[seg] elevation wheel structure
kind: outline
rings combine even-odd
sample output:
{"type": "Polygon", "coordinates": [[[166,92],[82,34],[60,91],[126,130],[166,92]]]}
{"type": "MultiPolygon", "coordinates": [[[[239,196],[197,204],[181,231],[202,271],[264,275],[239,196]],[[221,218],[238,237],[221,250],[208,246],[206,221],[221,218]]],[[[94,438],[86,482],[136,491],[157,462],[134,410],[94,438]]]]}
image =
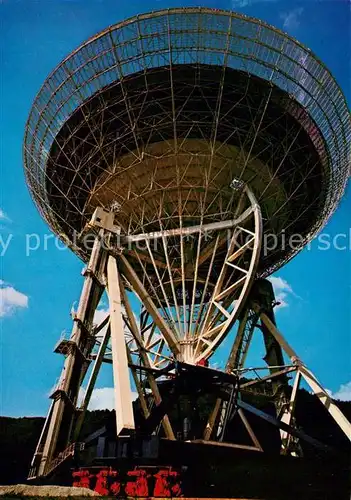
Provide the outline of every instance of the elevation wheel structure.
{"type": "MultiPolygon", "coordinates": [[[[64,453],[77,439],[101,364],[105,361],[113,366],[118,435],[135,431],[128,367],[131,371],[149,432],[156,417],[149,408],[145,385],[150,388],[156,408],[162,403],[158,375],[178,363],[176,373],[205,364],[238,322],[238,331],[225,368],[235,387],[227,398],[218,398],[202,437],[224,436],[230,413],[237,408],[256,449],[262,449],[243,412],[251,411],[240,395],[240,380],[253,332],[258,325],[264,336],[267,368],[276,382],[276,423],[280,426],[283,452],[298,448],[297,440],[304,436],[295,429],[292,411],[300,378],[304,377],[347,434],[348,422],[277,330],[273,310],[274,295],[266,278],[292,258],[318,232],[332,214],[342,196],[349,173],[350,115],[343,94],[326,67],[307,49],[286,34],[258,20],[230,12],[203,8],[180,8],[140,15],[115,25],[94,36],[69,55],[48,77],[35,99],[27,124],[24,145],[25,172],[29,188],[37,207],[50,226],[87,264],[84,284],[70,339],[62,340],[55,350],[65,355],[65,365],[33,460],[34,476],[47,475],[68,455],[64,453]],[[94,325],[94,313],[104,290],[110,299],[110,316],[100,325],[94,325]],[[78,406],[78,391],[87,374],[84,403],[78,406]],[[290,395],[286,375],[296,371],[296,382],[290,395]],[[86,245],[86,233],[94,235],[94,247],[86,245]],[[289,244],[292,235],[299,234],[299,243],[289,244]],[[283,350],[290,360],[286,366],[283,350]]],[[[166,412],[161,417],[165,437],[175,439],[174,429],[166,412]]]]}

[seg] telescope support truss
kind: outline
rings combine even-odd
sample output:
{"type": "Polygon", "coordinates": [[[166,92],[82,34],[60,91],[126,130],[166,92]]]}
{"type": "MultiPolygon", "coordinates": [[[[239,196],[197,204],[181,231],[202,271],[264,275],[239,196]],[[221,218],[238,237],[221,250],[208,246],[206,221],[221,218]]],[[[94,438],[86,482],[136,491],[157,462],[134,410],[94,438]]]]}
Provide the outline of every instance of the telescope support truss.
{"type": "MultiPolygon", "coordinates": [[[[98,210],[88,227],[96,232],[88,266],[83,273],[84,282],[77,312],[73,314],[73,328],[69,339],[62,338],[54,350],[66,357],[59,382],[51,395],[52,402],[32,463],[30,478],[50,475],[62,462],[76,452],[83,422],[102,363],[112,363],[117,436],[136,433],[129,369],[140,401],[146,427],[150,433],[155,433],[158,423],[162,423],[164,434],[170,440],[176,439],[172,424],[163,405],[157,378],[165,374],[184,372],[191,369],[202,370],[205,376],[215,371],[205,367],[207,359],[228,333],[235,321],[239,321],[237,333],[224,372],[216,371],[232,387],[227,399],[217,399],[200,442],[250,449],[262,452],[262,448],[246,417],[246,412],[254,413],[280,429],[281,453],[301,455],[299,440],[303,439],[319,447],[324,446],[295,427],[294,410],[300,379],[304,379],[346,435],[351,436],[351,425],[310,370],[306,367],[276,327],[273,310],[274,297],[271,285],[267,280],[255,280],[255,272],[261,244],[261,221],[259,208],[247,189],[244,194],[250,201],[249,207],[242,206],[232,221],[225,222],[232,230],[220,275],[206,305],[190,299],[188,308],[175,302],[157,304],[157,295],[148,276],[142,281],[131,264],[122,245],[114,244],[120,230],[113,225],[113,214],[98,210]],[[254,369],[256,374],[262,369],[268,370],[270,374],[250,381],[242,381],[242,375],[247,372],[245,361],[255,329],[260,329],[263,335],[266,351],[266,367],[254,369]],[[276,408],[276,418],[254,408],[242,399],[244,394],[268,380],[272,382],[273,396],[276,408]],[[252,442],[251,447],[225,442],[226,429],[234,414],[238,414],[252,442]],[[109,298],[109,315],[98,325],[94,325],[94,316],[104,289],[109,298]],[[91,362],[93,366],[81,398],[79,393],[91,362]],[[136,297],[141,302],[141,312],[137,318],[134,304],[136,297]],[[287,376],[295,373],[293,388],[289,389],[287,376]],[[239,237],[242,232],[249,234],[249,239],[244,240],[239,237]],[[284,362],[283,351],[291,361],[287,366],[284,362]],[[190,310],[194,317],[183,320],[190,310]],[[187,328],[182,337],[178,328],[187,328]],[[241,271],[242,276],[231,282],[232,276],[237,277],[241,271]],[[170,310],[175,316],[174,322],[170,317],[170,310]]],[[[149,256],[161,285],[160,294],[167,295],[162,286],[168,276],[171,284],[175,275],[165,259],[163,268],[150,252],[149,256]]],[[[218,236],[210,242],[207,254],[209,259],[215,254],[220,240],[218,236]]],[[[167,235],[153,233],[139,238],[148,241],[158,237],[165,243],[167,235]]],[[[180,230],[172,233],[172,238],[188,236],[189,227],[184,232],[180,230]]],[[[204,228],[191,229],[200,241],[204,228]]],[[[182,261],[182,284],[184,293],[185,261],[182,261]]],[[[197,259],[193,272],[196,280],[197,259]]]]}

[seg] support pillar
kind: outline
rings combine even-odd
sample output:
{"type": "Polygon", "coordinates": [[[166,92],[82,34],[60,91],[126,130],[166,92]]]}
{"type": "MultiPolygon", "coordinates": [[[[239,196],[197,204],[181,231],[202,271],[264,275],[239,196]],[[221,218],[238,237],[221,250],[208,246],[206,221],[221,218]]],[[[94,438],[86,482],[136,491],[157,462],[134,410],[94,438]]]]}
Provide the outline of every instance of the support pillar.
{"type": "Polygon", "coordinates": [[[102,287],[96,278],[102,254],[101,241],[104,231],[100,230],[94,241],[87,269],[77,312],[75,317],[71,335],[68,345],[67,355],[58,386],[52,395],[53,403],[50,409],[38,447],[32,463],[35,469],[34,476],[43,476],[50,471],[52,461],[59,452],[64,450],[68,443],[76,410],[75,406],[80,386],[81,373],[86,367],[87,359],[92,347],[89,329],[92,322],[95,309],[102,292],[102,287]]]}
{"type": "MultiPolygon", "coordinates": [[[[260,316],[262,321],[266,326],[282,348],[290,358],[292,362],[298,366],[301,374],[311,388],[314,393],[322,403],[351,442],[351,425],[350,423],[319,382],[311,371],[305,366],[303,364],[296,353],[270,319],[265,313],[261,313],[260,316]]],[[[255,310],[259,310],[258,304],[254,305],[255,310]]]]}
{"type": "Polygon", "coordinates": [[[119,279],[119,274],[116,259],[110,255],[107,264],[107,283],[110,306],[110,318],[111,340],[114,390],[117,436],[135,430],[132,400],[132,393],[130,384],[127,354],[124,335],[124,327],[122,315],[121,298],[119,279]]]}

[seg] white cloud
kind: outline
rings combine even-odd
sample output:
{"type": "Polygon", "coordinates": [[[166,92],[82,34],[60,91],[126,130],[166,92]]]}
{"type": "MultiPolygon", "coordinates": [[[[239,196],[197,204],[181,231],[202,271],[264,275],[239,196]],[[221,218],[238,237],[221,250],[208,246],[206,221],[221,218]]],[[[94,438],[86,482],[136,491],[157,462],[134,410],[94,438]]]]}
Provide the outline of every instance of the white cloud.
{"type": "Polygon", "coordinates": [[[20,292],[10,285],[5,283],[3,280],[0,280],[0,317],[9,316],[15,312],[19,308],[28,308],[28,296],[20,292]]]}
{"type": "MultiPolygon", "coordinates": [[[[345,384],[341,384],[339,389],[334,393],[330,394],[333,399],[335,399],[343,401],[351,401],[351,381],[345,384]]],[[[328,393],[331,391],[327,391],[328,393]]]]}
{"type": "Polygon", "coordinates": [[[250,5],[251,1],[252,0],[232,0],[232,7],[233,9],[238,8],[246,7],[246,6],[250,5]]]}
{"type": "Polygon", "coordinates": [[[283,21],[283,27],[287,29],[293,30],[298,28],[300,25],[300,20],[301,16],[304,10],[301,6],[288,12],[282,13],[281,12],[280,17],[283,21]]]}
{"type": "Polygon", "coordinates": [[[11,222],[10,218],[7,215],[0,207],[0,220],[11,222]]]}
{"type": "Polygon", "coordinates": [[[287,281],[280,277],[275,277],[273,276],[268,278],[272,283],[275,295],[276,301],[281,303],[275,308],[279,309],[288,306],[288,301],[289,295],[295,295],[291,287],[287,281]]]}
{"type": "Polygon", "coordinates": [[[106,387],[104,388],[100,388],[93,390],[89,405],[89,410],[102,410],[107,409],[111,410],[114,409],[114,389],[106,387]]]}
{"type": "Polygon", "coordinates": [[[256,3],[261,3],[266,2],[264,3],[271,2],[275,2],[279,0],[232,0],[232,9],[241,8],[247,7],[252,5],[256,3]]]}
{"type": "MultiPolygon", "coordinates": [[[[98,388],[93,390],[91,398],[89,404],[88,409],[92,411],[95,410],[106,410],[104,409],[113,410],[114,408],[114,388],[110,387],[106,387],[102,388],[98,388]]],[[[81,387],[80,392],[78,400],[80,405],[82,400],[85,393],[85,388],[81,387]]],[[[138,396],[138,392],[132,392],[132,400],[136,400],[138,396]]]]}
{"type": "Polygon", "coordinates": [[[106,318],[109,313],[109,310],[105,309],[98,309],[95,311],[94,318],[94,324],[98,325],[97,326],[101,324],[102,321],[106,318]]]}

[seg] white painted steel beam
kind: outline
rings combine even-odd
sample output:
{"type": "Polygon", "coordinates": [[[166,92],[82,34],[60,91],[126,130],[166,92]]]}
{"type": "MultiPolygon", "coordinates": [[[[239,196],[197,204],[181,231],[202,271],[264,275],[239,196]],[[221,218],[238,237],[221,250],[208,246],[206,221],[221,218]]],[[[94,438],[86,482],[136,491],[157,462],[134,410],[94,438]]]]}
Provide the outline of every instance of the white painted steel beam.
{"type": "Polygon", "coordinates": [[[117,263],[115,257],[109,256],[107,264],[107,268],[108,292],[110,308],[110,321],[111,339],[114,391],[117,436],[134,430],[135,426],[132,401],[132,392],[130,383],[127,353],[124,335],[124,328],[122,315],[121,298],[119,282],[119,273],[117,267],[117,263]]]}
{"type": "MultiPolygon", "coordinates": [[[[266,314],[261,312],[260,317],[262,321],[266,326],[270,332],[290,358],[292,362],[297,364],[302,375],[311,388],[314,393],[322,403],[348,438],[351,442],[351,425],[350,423],[329,395],[310,370],[306,367],[305,367],[296,353],[266,314]]],[[[256,304],[254,309],[259,311],[259,306],[256,304]]]]}
{"type": "Polygon", "coordinates": [[[198,225],[186,227],[182,227],[175,229],[145,233],[134,235],[123,236],[123,240],[124,239],[129,242],[136,242],[146,240],[151,240],[165,237],[176,236],[186,236],[200,232],[204,233],[207,232],[216,230],[217,231],[221,230],[230,229],[236,226],[246,220],[251,214],[254,208],[255,207],[249,207],[248,209],[235,219],[211,223],[202,225],[198,225]]]}

